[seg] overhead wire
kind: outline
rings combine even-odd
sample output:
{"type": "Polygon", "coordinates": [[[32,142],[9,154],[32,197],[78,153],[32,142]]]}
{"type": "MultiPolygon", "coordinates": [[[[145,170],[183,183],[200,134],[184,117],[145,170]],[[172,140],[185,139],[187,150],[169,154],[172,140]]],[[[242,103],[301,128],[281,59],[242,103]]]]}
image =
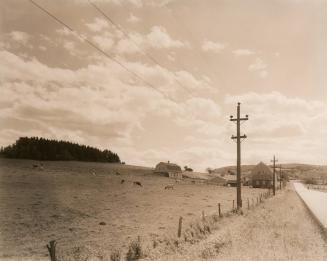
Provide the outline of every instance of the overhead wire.
{"type": "Polygon", "coordinates": [[[90,46],[95,49],[100,53],[119,65],[128,72],[144,83],[149,87],[153,89],[157,92],[161,94],[164,98],[169,100],[173,102],[173,103],[177,103],[175,100],[170,97],[165,93],[159,89],[132,70],[130,69],[125,65],[117,59],[103,50],[91,41],[89,40],[85,37],[79,34],[79,33],[66,23],[51,13],[45,8],[40,5],[34,1],[33,0],[29,0],[32,4],[49,16],[64,27],[66,28],[76,36],[83,40],[85,42],[90,46]]]}
{"type": "MultiPolygon", "coordinates": [[[[92,1],[88,0],[89,4],[92,6],[104,17],[117,29],[128,39],[133,43],[139,52],[145,56],[154,63],[159,66],[166,69],[168,71],[170,71],[153,57],[152,55],[142,50],[138,43],[136,43],[130,35],[118,24],[107,14],[103,11],[102,12],[101,8],[94,3],[92,1]]],[[[176,83],[181,87],[191,96],[192,96],[192,94],[187,87],[186,87],[176,78],[175,79],[176,83]]],[[[171,72],[173,73],[175,77],[178,77],[179,76],[175,73],[177,72],[171,72]]]]}

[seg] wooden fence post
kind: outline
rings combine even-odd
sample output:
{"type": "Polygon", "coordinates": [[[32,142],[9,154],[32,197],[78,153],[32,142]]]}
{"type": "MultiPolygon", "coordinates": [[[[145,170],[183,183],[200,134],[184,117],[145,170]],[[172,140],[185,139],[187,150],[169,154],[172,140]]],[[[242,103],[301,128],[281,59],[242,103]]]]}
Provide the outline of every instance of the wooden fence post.
{"type": "Polygon", "coordinates": [[[233,199],[233,204],[232,209],[234,210],[235,201],[233,199]]]}
{"type": "Polygon", "coordinates": [[[57,261],[56,254],[56,246],[57,244],[55,240],[51,240],[49,243],[49,244],[46,245],[49,252],[50,258],[51,261],[57,261]]]}
{"type": "Polygon", "coordinates": [[[182,222],[183,218],[181,217],[179,218],[178,233],[178,238],[182,237],[181,236],[182,228],[182,222]]]}
{"type": "Polygon", "coordinates": [[[248,209],[250,209],[250,205],[249,198],[247,198],[247,201],[248,209]]]}
{"type": "Polygon", "coordinates": [[[222,204],[218,203],[218,212],[220,218],[221,216],[221,205],[222,204]]]}
{"type": "Polygon", "coordinates": [[[205,214],[203,210],[202,213],[202,221],[205,221],[205,214]]]}

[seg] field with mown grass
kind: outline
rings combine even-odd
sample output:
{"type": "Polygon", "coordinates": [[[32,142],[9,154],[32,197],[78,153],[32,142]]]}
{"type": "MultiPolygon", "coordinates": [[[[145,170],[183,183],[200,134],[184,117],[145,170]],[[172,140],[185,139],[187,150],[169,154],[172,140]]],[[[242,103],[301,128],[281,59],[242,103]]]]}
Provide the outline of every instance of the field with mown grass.
{"type": "MultiPolygon", "coordinates": [[[[202,210],[205,216],[211,216],[217,213],[217,204],[221,203],[222,213],[230,211],[232,207],[232,202],[235,198],[235,188],[231,188],[197,183],[193,184],[190,180],[184,180],[178,183],[169,178],[154,176],[151,168],[138,167],[118,164],[75,162],[42,162],[42,167],[33,167],[41,162],[26,160],[18,160],[0,159],[0,260],[49,260],[46,244],[51,240],[56,240],[58,255],[65,260],[108,260],[114,252],[120,253],[123,261],[131,245],[140,236],[141,240],[147,244],[146,252],[148,257],[157,251],[159,255],[171,253],[166,249],[160,253],[162,244],[172,244],[169,249],[176,251],[175,241],[179,217],[183,216],[183,229],[194,223],[194,233],[199,233],[199,237],[207,237],[195,226],[202,217],[202,210]],[[164,190],[166,185],[174,185],[174,190],[164,190]],[[141,182],[142,187],[134,185],[135,181],[141,182]]],[[[263,190],[243,187],[243,198],[255,199],[263,190]]],[[[230,223],[226,220],[226,225],[230,223]]]]}

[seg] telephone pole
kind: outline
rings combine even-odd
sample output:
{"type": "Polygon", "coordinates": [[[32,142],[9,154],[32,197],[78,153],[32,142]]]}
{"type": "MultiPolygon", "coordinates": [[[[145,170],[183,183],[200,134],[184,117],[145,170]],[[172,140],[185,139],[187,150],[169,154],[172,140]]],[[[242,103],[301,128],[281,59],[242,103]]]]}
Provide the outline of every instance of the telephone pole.
{"type": "Polygon", "coordinates": [[[231,139],[236,140],[237,144],[237,209],[238,209],[242,208],[241,189],[241,139],[244,139],[248,137],[245,135],[241,135],[240,133],[240,129],[241,121],[245,121],[248,120],[248,115],[245,116],[245,118],[241,118],[240,113],[240,103],[238,103],[237,108],[237,117],[235,118],[232,116],[230,116],[230,121],[236,122],[237,128],[237,134],[235,137],[234,134],[231,138],[231,139]]]}
{"type": "Polygon", "coordinates": [[[279,175],[280,183],[280,191],[282,188],[282,166],[280,163],[280,171],[279,175]]]}
{"type": "Polygon", "coordinates": [[[270,162],[273,162],[273,194],[275,197],[276,191],[276,186],[275,182],[276,178],[276,162],[277,162],[279,161],[275,158],[275,154],[274,157],[272,161],[270,162]]]}

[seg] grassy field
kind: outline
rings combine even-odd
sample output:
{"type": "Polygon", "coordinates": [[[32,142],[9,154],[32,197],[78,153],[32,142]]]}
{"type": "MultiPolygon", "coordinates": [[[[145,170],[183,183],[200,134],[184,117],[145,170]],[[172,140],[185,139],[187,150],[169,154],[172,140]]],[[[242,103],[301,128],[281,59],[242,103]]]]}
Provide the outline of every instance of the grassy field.
{"type": "MultiPolygon", "coordinates": [[[[48,260],[48,254],[45,245],[51,240],[57,240],[59,254],[77,260],[84,260],[88,257],[92,257],[98,260],[107,260],[115,249],[124,253],[128,250],[129,243],[139,236],[148,243],[170,235],[176,236],[179,216],[183,216],[185,226],[201,217],[202,210],[207,216],[217,212],[217,202],[221,203],[223,213],[232,209],[232,202],[235,197],[235,188],[220,187],[212,185],[192,183],[188,180],[177,183],[171,179],[152,175],[152,169],[148,168],[111,164],[72,162],[43,162],[43,169],[33,167],[34,161],[22,160],[10,160],[0,159],[0,260],[48,260]],[[174,184],[174,190],[165,190],[164,186],[174,184]],[[142,183],[143,187],[133,185],[134,180],[142,183]],[[122,185],[121,179],[126,180],[122,185]]],[[[255,198],[263,190],[243,188],[243,198],[255,198]]]]}
{"type": "Polygon", "coordinates": [[[217,230],[205,239],[196,244],[190,245],[186,244],[181,246],[172,254],[163,254],[161,257],[159,252],[154,256],[150,256],[147,260],[224,260],[229,261],[246,260],[250,261],[255,260],[263,260],[268,261],[276,260],[281,261],[285,260],[308,261],[314,260],[319,261],[327,260],[327,244],[326,237],[321,230],[307,209],[291,187],[290,185],[287,190],[268,200],[242,215],[229,217],[228,219],[222,219],[217,226],[217,230]]]}

